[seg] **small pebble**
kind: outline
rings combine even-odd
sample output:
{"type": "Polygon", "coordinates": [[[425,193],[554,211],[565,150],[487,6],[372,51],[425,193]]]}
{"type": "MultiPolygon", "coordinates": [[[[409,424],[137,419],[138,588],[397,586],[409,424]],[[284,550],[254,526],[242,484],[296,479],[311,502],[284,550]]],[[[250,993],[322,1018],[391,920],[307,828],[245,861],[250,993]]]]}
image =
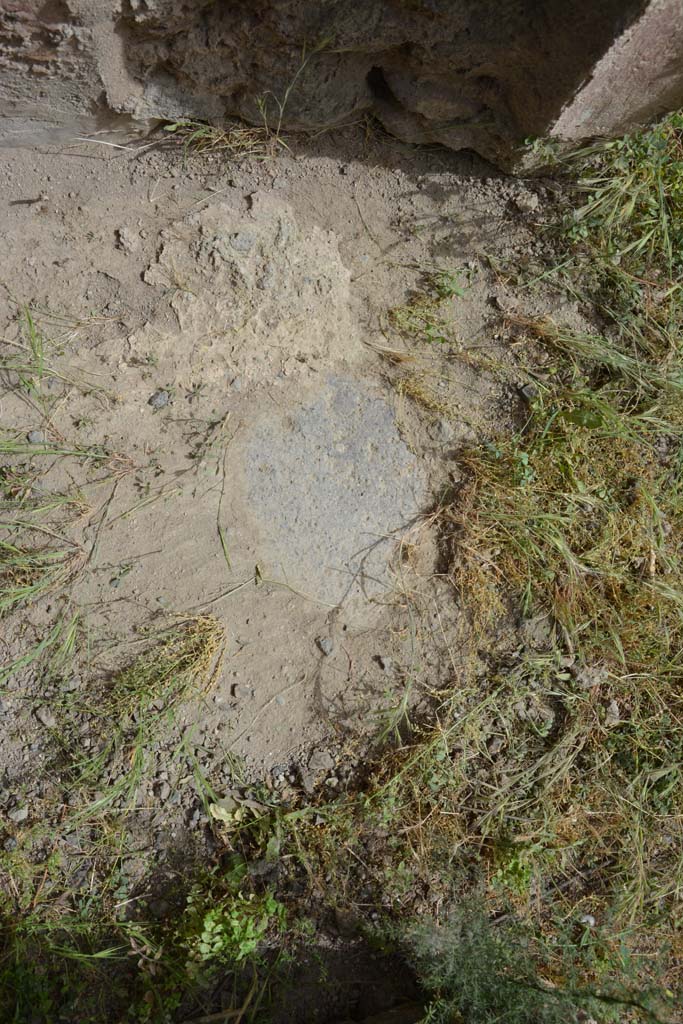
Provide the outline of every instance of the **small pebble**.
{"type": "Polygon", "coordinates": [[[3,847],[6,852],[10,853],[14,851],[17,847],[17,840],[13,837],[8,837],[4,842],[3,847]]]}
{"type": "Polygon", "coordinates": [[[35,711],[35,718],[46,728],[52,729],[58,724],[55,717],[50,710],[46,706],[42,706],[35,711]]]}
{"type": "Polygon", "coordinates": [[[300,768],[299,772],[301,785],[305,792],[310,795],[315,791],[316,777],[316,773],[309,769],[300,768]]]}
{"type": "Polygon", "coordinates": [[[525,401],[530,402],[534,400],[538,395],[538,387],[530,382],[517,387],[521,396],[525,401]]]}
{"type": "Polygon", "coordinates": [[[321,652],[326,656],[330,656],[334,650],[334,643],[330,637],[320,637],[316,638],[316,643],[321,652]]]}
{"type": "Polygon", "coordinates": [[[579,919],[580,923],[585,925],[589,928],[594,928],[596,924],[596,918],[591,914],[583,914],[579,919]]]}
{"type": "Polygon", "coordinates": [[[147,403],[154,409],[157,410],[163,408],[169,404],[170,400],[170,395],[168,391],[164,389],[159,389],[152,394],[147,403]]]}
{"type": "Polygon", "coordinates": [[[330,751],[323,749],[316,749],[312,751],[308,761],[308,767],[313,771],[323,771],[332,769],[336,763],[330,751]]]}
{"type": "Polygon", "coordinates": [[[242,683],[235,683],[231,688],[231,695],[238,700],[253,699],[255,695],[254,689],[242,683]]]}
{"type": "Polygon", "coordinates": [[[18,807],[14,808],[8,812],[8,816],[11,821],[17,824],[24,822],[28,817],[29,812],[27,807],[18,807]]]}
{"type": "Polygon", "coordinates": [[[503,737],[497,736],[491,739],[488,743],[488,752],[492,755],[498,754],[504,745],[504,741],[503,737]]]}
{"type": "Polygon", "coordinates": [[[163,781],[157,788],[157,797],[161,802],[165,802],[169,797],[171,793],[171,789],[170,785],[167,781],[163,781]]]}
{"type": "Polygon", "coordinates": [[[621,720],[621,716],[618,703],[613,699],[608,706],[605,718],[605,725],[608,727],[613,727],[619,724],[621,720]]]}
{"type": "Polygon", "coordinates": [[[27,435],[27,441],[32,444],[41,444],[45,443],[46,438],[43,432],[39,430],[31,430],[27,435]]]}

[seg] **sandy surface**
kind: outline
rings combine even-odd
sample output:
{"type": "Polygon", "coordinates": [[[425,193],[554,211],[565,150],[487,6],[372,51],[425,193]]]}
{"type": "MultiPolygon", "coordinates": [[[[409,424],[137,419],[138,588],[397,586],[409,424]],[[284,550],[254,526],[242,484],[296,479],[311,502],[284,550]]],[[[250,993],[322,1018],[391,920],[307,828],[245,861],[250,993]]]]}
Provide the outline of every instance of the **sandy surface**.
{"type": "MultiPolygon", "coordinates": [[[[215,614],[226,632],[223,666],[210,693],[186,701],[150,752],[151,770],[139,793],[141,830],[155,848],[202,824],[197,794],[175,752],[182,740],[216,790],[229,786],[236,756],[247,776],[306,786],[375,729],[381,714],[396,703],[408,683],[416,706],[441,685],[455,685],[463,629],[452,584],[440,571],[439,538],[430,516],[444,490],[458,485],[458,448],[516,422],[521,401],[494,369],[515,359],[497,325],[508,296],[486,257],[530,248],[529,185],[500,177],[474,158],[417,149],[351,132],[332,143],[325,138],[269,161],[233,164],[224,156],[185,155],[179,147],[121,151],[94,143],[1,152],[3,256],[0,274],[0,332],[8,361],[27,344],[25,309],[30,307],[50,369],[28,394],[14,374],[5,373],[0,401],[4,437],[20,440],[25,450],[10,460],[13,470],[40,465],[43,493],[78,494],[78,503],[54,525],[79,554],[78,571],[68,586],[3,620],[3,660],[7,665],[47,634],[67,602],[80,613],[84,655],[75,676],[44,678],[25,668],[6,682],[0,743],[6,802],[69,799],[53,766],[55,730],[35,717],[41,706],[68,715],[65,695],[129,661],[142,630],[160,628],[181,614],[215,614]],[[444,306],[452,329],[449,344],[412,341],[392,328],[389,311],[410,301],[437,267],[455,274],[463,289],[444,306]],[[411,372],[427,383],[432,404],[416,403],[399,383],[411,372]],[[82,455],[100,446],[109,454],[105,463],[82,455]]],[[[90,750],[87,714],[77,726],[90,750]]]]}

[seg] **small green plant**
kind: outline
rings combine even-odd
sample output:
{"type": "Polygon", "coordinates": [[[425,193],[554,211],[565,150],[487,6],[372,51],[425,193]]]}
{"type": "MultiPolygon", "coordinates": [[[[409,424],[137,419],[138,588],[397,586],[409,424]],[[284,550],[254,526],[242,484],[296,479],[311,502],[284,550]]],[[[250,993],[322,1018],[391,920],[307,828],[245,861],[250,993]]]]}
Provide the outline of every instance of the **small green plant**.
{"type": "Polygon", "coordinates": [[[495,859],[495,870],[492,877],[493,886],[504,891],[509,890],[519,896],[527,896],[533,875],[533,868],[527,847],[523,844],[512,844],[501,842],[496,850],[495,859]]]}
{"type": "Polygon", "coordinates": [[[189,896],[185,913],[184,940],[187,946],[189,970],[194,965],[199,964],[216,966],[221,963],[239,964],[255,954],[269,930],[273,928],[281,929],[284,925],[285,917],[284,907],[269,893],[258,897],[253,893],[246,895],[241,892],[223,899],[207,908],[206,895],[200,892],[189,896]]]}
{"type": "Polygon", "coordinates": [[[424,285],[419,295],[409,304],[394,308],[390,313],[390,321],[394,329],[408,339],[442,345],[451,344],[455,341],[454,326],[451,319],[447,314],[444,304],[450,299],[462,297],[465,293],[459,273],[437,268],[428,270],[424,274],[424,285]]]}
{"type": "Polygon", "coordinates": [[[442,301],[456,297],[461,299],[465,294],[465,290],[461,282],[459,274],[454,272],[441,269],[434,271],[428,275],[428,279],[427,288],[435,293],[436,298],[442,301]]]}

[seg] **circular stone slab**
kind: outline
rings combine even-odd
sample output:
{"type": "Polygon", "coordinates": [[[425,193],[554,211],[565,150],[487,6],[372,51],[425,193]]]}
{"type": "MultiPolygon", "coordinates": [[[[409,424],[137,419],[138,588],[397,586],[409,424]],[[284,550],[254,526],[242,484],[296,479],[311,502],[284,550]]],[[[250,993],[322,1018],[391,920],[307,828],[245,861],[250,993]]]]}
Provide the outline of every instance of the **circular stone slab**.
{"type": "Polygon", "coordinates": [[[311,397],[286,412],[269,414],[254,425],[246,441],[245,464],[248,503],[259,533],[259,553],[275,579],[280,574],[292,586],[321,601],[334,606],[352,595],[376,596],[391,585],[388,561],[402,533],[424,506],[427,476],[399,435],[391,406],[376,392],[350,379],[332,377],[311,397]]]}

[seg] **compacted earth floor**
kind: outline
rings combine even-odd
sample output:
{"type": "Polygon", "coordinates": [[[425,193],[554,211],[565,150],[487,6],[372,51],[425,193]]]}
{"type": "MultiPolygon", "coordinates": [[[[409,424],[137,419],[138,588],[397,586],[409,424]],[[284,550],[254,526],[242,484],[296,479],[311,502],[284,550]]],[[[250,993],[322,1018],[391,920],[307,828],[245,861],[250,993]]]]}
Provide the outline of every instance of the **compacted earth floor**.
{"type": "Polygon", "coordinates": [[[271,158],[232,160],[229,152],[198,153],[160,135],[130,143],[107,136],[51,147],[7,149],[0,153],[2,260],[0,272],[1,477],[6,548],[0,644],[0,845],[7,855],[60,853],[72,893],[88,890],[97,861],[95,847],[108,815],[124,815],[132,842],[120,865],[129,887],[179,856],[211,845],[206,797],[224,801],[247,781],[285,792],[345,787],[384,718],[403,699],[417,709],[442,687],[457,685],[458,661],[473,648],[442,562],[435,510],[459,483],[458,451],[519,423],[524,407],[523,387],[514,384],[515,344],[503,321],[513,301],[495,267],[537,247],[534,224],[548,195],[544,183],[506,178],[472,155],[413,148],[355,128],[312,141],[292,139],[271,158]],[[102,703],[108,679],[130,696],[146,686],[129,668],[156,641],[176,651],[196,641],[204,672],[185,672],[182,694],[146,693],[139,719],[138,744],[116,746],[113,706],[102,703]]]}

